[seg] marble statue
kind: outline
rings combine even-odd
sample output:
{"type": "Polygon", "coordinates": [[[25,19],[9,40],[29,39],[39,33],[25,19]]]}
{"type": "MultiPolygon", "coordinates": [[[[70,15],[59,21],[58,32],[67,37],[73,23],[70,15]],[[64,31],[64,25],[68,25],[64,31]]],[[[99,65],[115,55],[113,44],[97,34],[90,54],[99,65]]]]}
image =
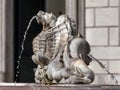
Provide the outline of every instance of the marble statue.
{"type": "Polygon", "coordinates": [[[76,22],[70,18],[66,15],[61,15],[57,18],[51,13],[40,11],[39,11],[36,18],[38,23],[42,23],[43,27],[42,31],[34,38],[32,43],[33,45],[33,49],[34,55],[33,53],[32,59],[35,64],[37,64],[37,67],[35,71],[35,81],[36,83],[49,84],[57,84],[61,83],[68,84],[89,84],[93,82],[94,78],[94,73],[88,66],[92,60],[88,55],[90,52],[90,47],[88,43],[81,35],[78,31],[77,29],[76,22]]]}

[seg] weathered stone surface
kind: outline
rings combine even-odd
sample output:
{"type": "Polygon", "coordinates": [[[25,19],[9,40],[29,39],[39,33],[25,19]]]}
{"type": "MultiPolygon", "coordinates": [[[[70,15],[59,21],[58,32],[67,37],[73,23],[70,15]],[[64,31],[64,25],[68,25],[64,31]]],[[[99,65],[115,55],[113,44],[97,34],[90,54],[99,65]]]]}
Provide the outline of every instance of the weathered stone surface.
{"type": "Polygon", "coordinates": [[[82,85],[76,84],[78,85],[73,84],[69,84],[55,85],[49,85],[35,84],[26,84],[28,83],[24,84],[17,84],[14,83],[10,84],[6,84],[2,85],[4,84],[0,85],[0,90],[120,90],[120,86],[118,85],[82,85]]]}

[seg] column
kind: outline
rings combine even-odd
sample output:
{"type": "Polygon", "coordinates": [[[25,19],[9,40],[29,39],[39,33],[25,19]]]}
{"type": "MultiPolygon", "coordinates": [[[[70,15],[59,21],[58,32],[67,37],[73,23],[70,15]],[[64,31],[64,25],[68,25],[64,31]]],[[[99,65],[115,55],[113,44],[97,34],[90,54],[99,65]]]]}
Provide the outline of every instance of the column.
{"type": "Polygon", "coordinates": [[[13,82],[13,76],[14,72],[13,71],[14,67],[13,69],[14,65],[13,50],[14,46],[13,45],[13,39],[14,41],[13,36],[14,36],[13,33],[14,32],[13,25],[13,0],[0,0],[0,82],[6,81],[7,82],[13,82]]]}
{"type": "Polygon", "coordinates": [[[66,0],[65,3],[65,13],[71,18],[76,20],[77,18],[76,19],[77,15],[77,0],[66,0]]]}
{"type": "Polygon", "coordinates": [[[71,18],[75,20],[76,20],[77,26],[78,29],[80,33],[84,36],[84,28],[85,24],[83,23],[85,22],[84,18],[85,20],[84,15],[85,17],[84,12],[85,12],[84,8],[85,4],[84,6],[85,2],[84,4],[85,0],[67,0],[65,1],[65,5],[66,9],[65,7],[66,11],[65,9],[67,15],[71,18]]]}
{"type": "Polygon", "coordinates": [[[78,11],[77,16],[77,24],[79,32],[85,37],[85,0],[77,0],[77,13],[78,11]]]}
{"type": "Polygon", "coordinates": [[[14,10],[13,3],[14,0],[4,0],[2,1],[6,1],[6,7],[4,8],[6,8],[4,12],[5,12],[5,20],[6,18],[5,22],[6,21],[5,25],[6,29],[5,27],[6,34],[5,32],[6,36],[6,46],[5,49],[6,47],[5,58],[5,62],[6,60],[5,65],[5,69],[6,67],[5,74],[5,81],[8,82],[13,82],[14,78],[14,24],[13,20],[14,22],[14,17],[15,17],[13,13],[14,10]]]}
{"type": "Polygon", "coordinates": [[[5,75],[5,35],[6,37],[5,32],[5,0],[0,0],[0,82],[4,81],[5,77],[4,73],[5,75]]]}

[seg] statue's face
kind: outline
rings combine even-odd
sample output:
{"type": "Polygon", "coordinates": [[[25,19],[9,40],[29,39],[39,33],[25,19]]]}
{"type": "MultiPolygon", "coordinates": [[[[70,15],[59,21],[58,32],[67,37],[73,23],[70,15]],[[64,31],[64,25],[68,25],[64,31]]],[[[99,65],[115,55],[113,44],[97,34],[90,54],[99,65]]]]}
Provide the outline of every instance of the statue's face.
{"type": "Polygon", "coordinates": [[[56,18],[52,13],[42,12],[44,11],[39,11],[37,14],[37,19],[38,23],[46,24],[50,24],[53,20],[56,20],[56,18]]]}

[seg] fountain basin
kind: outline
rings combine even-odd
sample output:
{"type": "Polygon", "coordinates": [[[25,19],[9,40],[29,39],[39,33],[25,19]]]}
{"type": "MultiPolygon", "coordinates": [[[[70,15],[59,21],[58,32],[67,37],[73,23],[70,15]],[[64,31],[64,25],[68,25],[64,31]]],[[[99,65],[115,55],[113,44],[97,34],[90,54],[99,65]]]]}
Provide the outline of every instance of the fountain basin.
{"type": "Polygon", "coordinates": [[[95,85],[81,84],[62,84],[48,85],[40,84],[26,83],[0,83],[0,90],[120,90],[120,85],[95,85]]]}

